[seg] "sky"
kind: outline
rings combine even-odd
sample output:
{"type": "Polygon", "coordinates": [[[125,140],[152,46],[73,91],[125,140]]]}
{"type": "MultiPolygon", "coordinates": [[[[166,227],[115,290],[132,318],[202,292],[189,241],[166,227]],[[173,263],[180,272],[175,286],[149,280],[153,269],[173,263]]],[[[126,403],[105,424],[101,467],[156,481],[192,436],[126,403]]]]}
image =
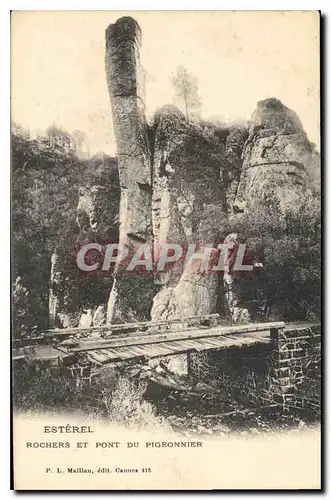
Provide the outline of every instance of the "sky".
{"type": "Polygon", "coordinates": [[[12,13],[12,120],[32,130],[32,134],[43,133],[48,126],[55,124],[71,132],[76,129],[86,133],[91,154],[101,151],[114,156],[116,151],[104,65],[105,42],[104,37],[106,27],[123,15],[131,15],[139,22],[143,34],[141,60],[146,72],[146,114],[149,119],[157,108],[173,102],[174,93],[170,78],[177,66],[183,65],[198,78],[202,118],[231,122],[249,120],[259,100],[274,96],[298,113],[310,140],[319,147],[319,21],[317,12],[237,11],[198,11],[194,12],[158,11],[121,12],[117,11],[21,11],[12,13]]]}

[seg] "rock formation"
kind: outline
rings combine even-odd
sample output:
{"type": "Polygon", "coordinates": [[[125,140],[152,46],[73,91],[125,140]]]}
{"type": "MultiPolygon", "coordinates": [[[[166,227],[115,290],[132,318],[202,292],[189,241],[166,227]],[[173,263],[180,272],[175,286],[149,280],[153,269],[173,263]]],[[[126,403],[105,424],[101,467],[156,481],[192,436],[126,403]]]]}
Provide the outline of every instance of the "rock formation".
{"type": "MultiPolygon", "coordinates": [[[[195,124],[189,123],[177,109],[172,107],[165,107],[156,113],[154,124],[155,135],[153,163],[153,205],[154,251],[157,256],[164,243],[178,243],[186,250],[190,244],[196,244],[195,252],[199,253],[205,245],[214,245],[219,237],[219,229],[226,215],[226,196],[223,183],[220,182],[220,165],[218,160],[225,150],[224,142],[215,137],[211,128],[206,130],[195,124]]],[[[219,295],[219,276],[201,273],[198,258],[194,262],[188,263],[180,262],[169,271],[159,274],[156,278],[162,287],[155,297],[151,314],[153,319],[166,318],[212,313],[217,310],[217,299],[219,295]]]]}
{"type": "MultiPolygon", "coordinates": [[[[177,243],[186,249],[190,243],[196,244],[196,253],[201,252],[205,245],[214,246],[229,233],[225,226],[235,213],[249,210],[256,200],[263,201],[273,210],[276,203],[282,211],[296,204],[307,188],[307,172],[313,149],[296,114],[275,98],[259,102],[248,129],[238,126],[227,129],[209,124],[188,122],[179,110],[169,105],[156,112],[152,125],[147,127],[144,112],[144,86],[139,54],[141,30],[133,18],[123,17],[106,30],[106,70],[117,145],[121,189],[120,240],[126,247],[134,249],[142,243],[153,245],[153,258],[156,263],[162,246],[168,243],[177,243]]],[[[249,320],[249,312],[239,305],[241,301],[240,286],[229,268],[224,274],[223,281],[211,273],[200,273],[198,259],[185,267],[182,260],[170,268],[151,277],[155,286],[146,277],[143,288],[138,284],[140,295],[148,295],[148,301],[153,297],[152,319],[212,313],[218,310],[225,289],[225,297],[233,319],[249,320]]],[[[142,317],[139,306],[130,304],[132,298],[129,292],[137,281],[137,276],[127,277],[118,270],[116,274],[116,282],[109,301],[109,321],[116,320],[116,305],[122,320],[142,317]]]]}
{"type": "Polygon", "coordinates": [[[151,207],[152,190],[151,183],[151,169],[147,135],[147,127],[144,113],[145,109],[144,94],[144,74],[141,66],[139,53],[141,41],[141,32],[139,26],[132,18],[124,17],[108,27],[106,34],[106,72],[109,92],[111,100],[113,120],[117,146],[118,164],[121,192],[120,219],[120,241],[128,245],[138,242],[150,242],[152,238],[151,207]]]}
{"type": "Polygon", "coordinates": [[[302,195],[307,189],[307,169],[312,160],[312,146],[308,139],[298,116],[274,97],[259,102],[251,120],[249,135],[244,148],[242,170],[234,206],[235,210],[241,212],[250,210],[257,200],[273,209],[274,203],[279,204],[281,211],[295,207],[302,200],[302,195]]]}
{"type": "MultiPolygon", "coordinates": [[[[107,28],[105,66],[117,148],[117,163],[91,162],[88,180],[79,190],[76,247],[93,242],[102,243],[119,242],[131,258],[143,243],[151,248],[154,269],[140,274],[127,271],[119,258],[113,273],[70,274],[70,263],[58,247],[52,258],[50,301],[50,326],[100,325],[105,322],[128,322],[191,316],[220,312],[224,307],[234,322],[246,322],[252,319],[243,299],[243,283],[233,271],[233,255],[231,248],[226,257],[224,274],[201,271],[202,253],[207,244],[211,249],[211,259],[218,260],[217,243],[231,242],[236,251],[241,237],[232,227],[237,219],[261,205],[282,219],[286,210],[298,208],[307,189],[319,191],[319,155],[307,136],[297,115],[274,97],[259,102],[248,126],[221,126],[201,121],[190,122],[175,106],[164,106],[156,112],[151,124],[146,124],[144,73],[140,60],[141,29],[132,17],[123,17],[107,28]],[[184,256],[191,244],[195,245],[195,259],[187,262],[184,258],[161,272],[155,269],[164,244],[181,244],[184,256]]],[[[75,260],[75,247],[71,257],[75,260]]]]}
{"type": "MultiPolygon", "coordinates": [[[[152,245],[152,192],[151,165],[145,116],[144,79],[144,72],[140,62],[141,29],[135,20],[129,17],[123,17],[106,29],[106,55],[105,60],[107,80],[112,109],[112,113],[116,139],[121,193],[119,224],[119,241],[132,255],[141,243],[146,243],[152,245]]],[[[148,277],[128,276],[119,265],[116,270],[116,278],[109,301],[107,317],[109,322],[132,320],[132,314],[138,319],[145,319],[145,305],[138,295],[148,296],[153,293],[153,279],[148,277]],[[136,298],[136,304],[132,306],[132,296],[128,297],[135,288],[136,298]]]]}
{"type": "Polygon", "coordinates": [[[71,326],[70,316],[63,311],[65,308],[63,304],[64,300],[61,293],[59,293],[58,288],[64,272],[61,265],[61,261],[57,251],[56,249],[52,254],[51,261],[50,288],[49,295],[49,327],[53,328],[61,326],[66,327],[71,326]]]}
{"type": "MultiPolygon", "coordinates": [[[[52,256],[51,263],[51,269],[49,303],[49,321],[50,327],[94,326],[105,323],[108,299],[113,282],[112,274],[107,272],[91,273],[79,270],[76,261],[77,252],[86,244],[93,243],[105,244],[118,241],[119,197],[119,186],[116,162],[109,158],[95,158],[90,161],[85,170],[83,177],[86,184],[79,188],[76,212],[76,227],[70,238],[59,243],[52,256]]],[[[103,255],[97,253],[93,256],[94,262],[102,261],[103,255]]]]}
{"type": "Polygon", "coordinates": [[[249,311],[242,302],[242,292],[240,284],[240,279],[234,270],[234,266],[239,246],[239,239],[238,234],[232,233],[225,238],[224,242],[227,246],[227,251],[224,260],[224,268],[223,281],[225,296],[231,319],[235,323],[245,323],[250,322],[251,318],[249,311]]]}
{"type": "Polygon", "coordinates": [[[226,139],[224,155],[224,159],[225,169],[224,167],[220,169],[220,180],[226,189],[226,204],[227,212],[230,216],[232,214],[242,168],[242,157],[244,146],[248,137],[248,130],[244,127],[234,127],[236,126],[230,128],[229,133],[226,139]]]}

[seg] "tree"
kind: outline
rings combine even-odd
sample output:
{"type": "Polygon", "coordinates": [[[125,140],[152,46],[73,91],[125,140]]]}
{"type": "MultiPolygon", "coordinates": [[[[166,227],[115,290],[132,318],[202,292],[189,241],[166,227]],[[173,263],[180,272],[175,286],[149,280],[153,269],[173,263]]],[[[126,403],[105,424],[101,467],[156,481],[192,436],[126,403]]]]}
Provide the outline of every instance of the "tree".
{"type": "Polygon", "coordinates": [[[172,75],[171,80],[175,90],[175,100],[179,101],[184,106],[185,113],[187,120],[194,109],[195,110],[199,108],[201,104],[198,94],[198,81],[196,77],[190,74],[186,68],[182,66],[178,66],[176,72],[172,75]]]}
{"type": "MultiPolygon", "coordinates": [[[[302,198],[300,205],[287,210],[285,217],[278,214],[276,205],[272,200],[264,202],[260,200],[245,214],[232,224],[232,230],[240,235],[242,241],[246,243],[246,247],[250,253],[260,256],[263,267],[261,282],[268,307],[282,311],[283,318],[287,321],[307,319],[312,320],[319,320],[321,311],[321,216],[320,197],[314,193],[307,192],[302,198]]],[[[250,279],[248,275],[247,286],[250,279]]]]}
{"type": "Polygon", "coordinates": [[[76,219],[79,187],[108,186],[112,189],[111,196],[105,198],[105,203],[114,208],[108,212],[116,211],[119,204],[120,190],[116,160],[104,154],[84,160],[79,158],[73,149],[66,150],[56,140],[54,145],[50,138],[66,137],[65,132],[53,126],[48,129],[47,136],[33,140],[29,138],[29,133],[16,124],[12,134],[12,242],[13,316],[14,336],[29,334],[36,324],[40,328],[48,327],[48,304],[50,283],[51,257],[55,250],[60,257],[62,276],[57,284],[62,294],[69,298],[65,308],[74,310],[79,298],[80,303],[97,300],[100,288],[95,276],[81,277],[75,264],[76,246],[78,241],[79,231],[76,219]]]}
{"type": "Polygon", "coordinates": [[[20,281],[15,284],[13,292],[14,318],[15,335],[26,333],[33,325],[46,326],[48,315],[48,300],[50,269],[50,259],[56,245],[62,241],[66,243],[74,237],[73,230],[75,224],[78,187],[83,165],[71,151],[67,152],[62,148],[55,146],[46,138],[35,140],[29,139],[28,133],[22,133],[20,128],[16,127],[12,134],[12,246],[13,256],[12,275],[13,281],[19,277],[20,281]]]}

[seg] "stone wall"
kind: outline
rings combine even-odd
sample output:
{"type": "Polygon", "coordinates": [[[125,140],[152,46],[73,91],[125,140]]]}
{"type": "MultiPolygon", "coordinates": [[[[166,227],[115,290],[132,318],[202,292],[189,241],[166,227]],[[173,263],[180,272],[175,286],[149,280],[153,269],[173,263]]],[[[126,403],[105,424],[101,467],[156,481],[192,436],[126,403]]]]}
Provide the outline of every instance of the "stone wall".
{"type": "Polygon", "coordinates": [[[273,382],[272,389],[275,395],[275,400],[283,404],[285,408],[310,409],[315,412],[319,412],[320,408],[321,372],[321,328],[319,324],[310,328],[294,328],[290,330],[272,332],[273,355],[272,364],[272,372],[273,382]]]}
{"type": "Polygon", "coordinates": [[[76,363],[70,366],[66,367],[68,373],[75,381],[77,387],[81,387],[87,384],[91,385],[92,377],[92,364],[87,361],[77,361],[76,359],[76,363]]]}
{"type": "Polygon", "coordinates": [[[272,348],[270,344],[256,344],[258,345],[246,347],[244,346],[218,350],[212,350],[199,353],[195,353],[189,354],[189,376],[194,378],[197,382],[202,381],[217,386],[230,396],[245,404],[270,404],[270,400],[268,392],[271,382],[272,348]]]}
{"type": "Polygon", "coordinates": [[[319,325],[308,328],[294,327],[290,330],[272,331],[270,344],[257,344],[253,346],[231,348],[218,351],[214,350],[198,353],[193,353],[188,355],[189,376],[198,381],[203,381],[216,384],[230,395],[245,404],[262,405],[281,404],[284,410],[302,410],[318,414],[320,410],[321,347],[321,330],[319,325]]]}

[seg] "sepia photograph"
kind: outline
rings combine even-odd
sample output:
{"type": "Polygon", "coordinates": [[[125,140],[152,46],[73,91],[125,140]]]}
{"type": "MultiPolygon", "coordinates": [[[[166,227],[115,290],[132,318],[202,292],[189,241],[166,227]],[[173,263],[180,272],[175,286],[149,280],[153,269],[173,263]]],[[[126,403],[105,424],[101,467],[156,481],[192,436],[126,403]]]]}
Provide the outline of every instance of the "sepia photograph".
{"type": "Polygon", "coordinates": [[[11,351],[14,490],[321,490],[321,156],[320,121],[320,11],[17,11],[11,11],[11,351]]]}

